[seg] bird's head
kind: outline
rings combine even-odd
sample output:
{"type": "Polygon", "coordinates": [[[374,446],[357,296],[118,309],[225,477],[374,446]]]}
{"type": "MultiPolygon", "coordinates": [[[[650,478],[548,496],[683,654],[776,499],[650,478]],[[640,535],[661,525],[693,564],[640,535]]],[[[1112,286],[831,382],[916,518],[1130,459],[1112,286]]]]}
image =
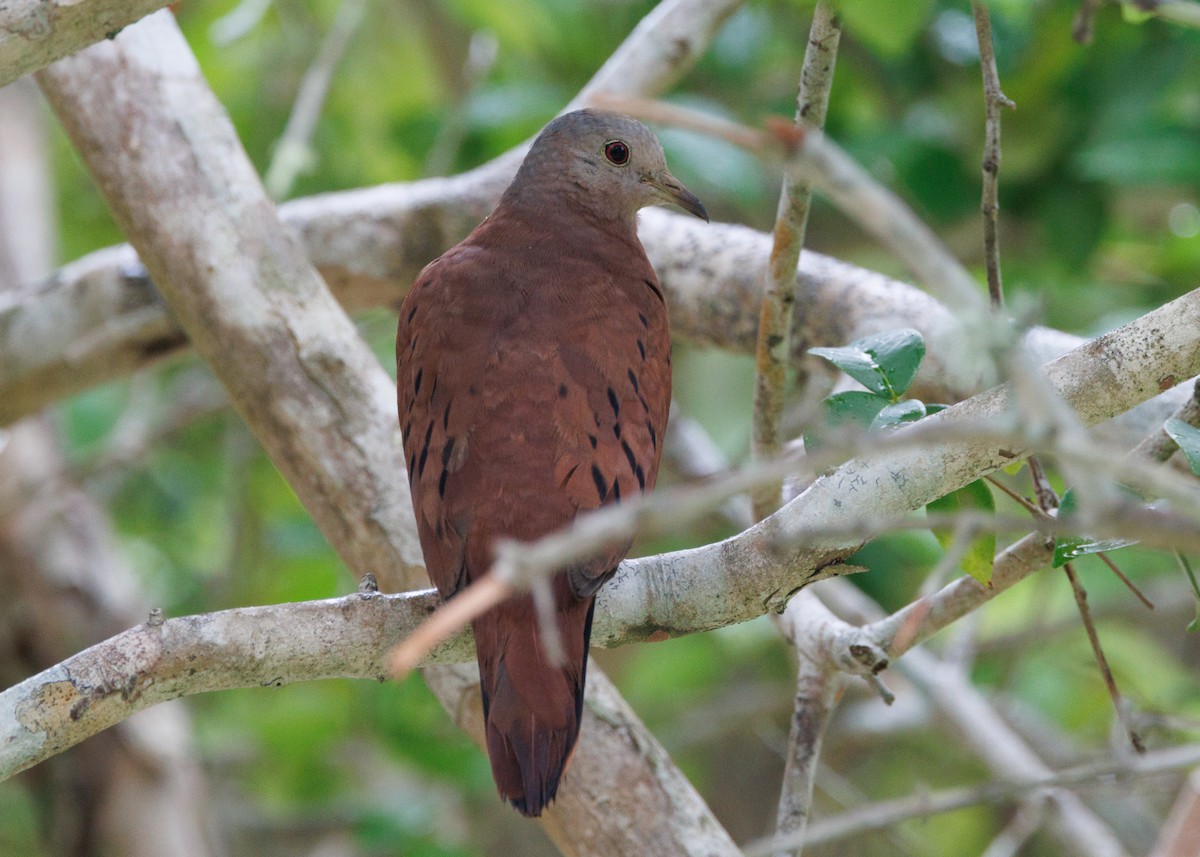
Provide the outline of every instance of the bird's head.
{"type": "Polygon", "coordinates": [[[584,109],[565,114],[551,121],[534,142],[514,182],[513,187],[532,186],[555,188],[554,192],[570,197],[577,205],[587,205],[631,221],[639,208],[652,204],[671,204],[707,221],[708,216],[704,205],[673,176],[667,167],[662,147],[656,136],[642,123],[620,114],[592,109],[584,109]]]}

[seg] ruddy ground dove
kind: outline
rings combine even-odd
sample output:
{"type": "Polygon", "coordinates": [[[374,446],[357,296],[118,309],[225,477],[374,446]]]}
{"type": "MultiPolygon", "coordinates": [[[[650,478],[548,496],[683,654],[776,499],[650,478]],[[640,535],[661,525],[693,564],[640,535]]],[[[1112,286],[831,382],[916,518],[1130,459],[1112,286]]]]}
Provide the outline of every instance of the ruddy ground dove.
{"type": "MultiPolygon", "coordinates": [[[[636,233],[637,211],[650,203],[673,203],[707,220],[706,208],[669,173],[658,139],[641,123],[616,114],[583,109],[554,119],[540,134],[494,211],[467,238],[423,269],[401,307],[397,343],[399,414],[417,524],[428,572],[444,598],[449,598],[490,569],[496,539],[535,540],[564,526],[580,513],[650,490],[655,484],[670,401],[671,365],[667,312],[662,291],[636,233]]],[[[558,573],[550,583],[566,664],[555,665],[544,654],[531,595],[516,595],[473,622],[489,754],[499,793],[525,815],[537,816],[554,797],[579,735],[594,596],[630,548],[622,543],[558,573]]]]}

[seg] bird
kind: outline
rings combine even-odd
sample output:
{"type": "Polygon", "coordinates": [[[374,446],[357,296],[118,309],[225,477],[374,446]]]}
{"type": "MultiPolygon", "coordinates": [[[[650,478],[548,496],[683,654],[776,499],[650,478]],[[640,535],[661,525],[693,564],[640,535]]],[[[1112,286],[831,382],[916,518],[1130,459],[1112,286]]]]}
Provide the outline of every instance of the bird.
{"type": "MultiPolygon", "coordinates": [[[[707,221],[705,205],[669,173],[660,141],[642,122],[613,112],[585,109],[560,115],[540,132],[494,210],[464,240],[424,267],[401,304],[397,334],[397,402],[414,512],[428,574],[445,600],[488,572],[498,539],[532,541],[565,527],[579,514],[654,489],[671,400],[671,347],[665,296],[637,234],[637,212],[647,204],[673,204],[707,221]]],[[[631,548],[628,541],[602,550],[555,574],[549,584],[564,658],[557,662],[546,653],[531,594],[516,594],[472,621],[486,726],[486,746],[498,792],[525,816],[537,817],[554,798],[578,740],[595,595],[631,548]]]]}

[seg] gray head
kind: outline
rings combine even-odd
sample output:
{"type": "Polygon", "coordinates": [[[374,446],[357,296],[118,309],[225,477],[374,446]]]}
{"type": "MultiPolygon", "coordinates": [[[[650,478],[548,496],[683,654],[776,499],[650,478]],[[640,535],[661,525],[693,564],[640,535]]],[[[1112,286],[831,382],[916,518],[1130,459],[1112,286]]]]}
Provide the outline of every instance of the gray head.
{"type": "Polygon", "coordinates": [[[565,114],[551,121],[536,139],[505,196],[513,201],[524,200],[534,204],[546,204],[545,194],[632,223],[639,208],[656,203],[674,204],[707,221],[708,215],[701,201],[672,176],[666,165],[662,147],[655,135],[639,121],[612,112],[584,109],[565,114]]]}

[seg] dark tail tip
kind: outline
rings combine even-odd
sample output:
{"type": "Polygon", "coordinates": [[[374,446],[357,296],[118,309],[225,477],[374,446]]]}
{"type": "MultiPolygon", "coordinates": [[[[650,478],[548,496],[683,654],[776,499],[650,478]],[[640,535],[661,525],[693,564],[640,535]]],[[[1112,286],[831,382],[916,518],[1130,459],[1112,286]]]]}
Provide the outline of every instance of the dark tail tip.
{"type": "Polygon", "coordinates": [[[502,798],[508,800],[517,811],[528,817],[537,817],[555,800],[560,782],[571,758],[578,733],[578,721],[573,718],[564,727],[554,728],[527,715],[519,725],[510,721],[504,725],[493,722],[488,724],[488,747],[495,780],[502,798]]]}

